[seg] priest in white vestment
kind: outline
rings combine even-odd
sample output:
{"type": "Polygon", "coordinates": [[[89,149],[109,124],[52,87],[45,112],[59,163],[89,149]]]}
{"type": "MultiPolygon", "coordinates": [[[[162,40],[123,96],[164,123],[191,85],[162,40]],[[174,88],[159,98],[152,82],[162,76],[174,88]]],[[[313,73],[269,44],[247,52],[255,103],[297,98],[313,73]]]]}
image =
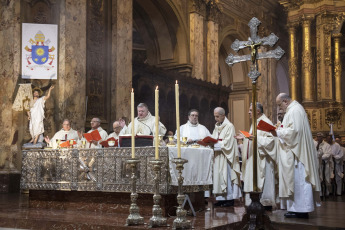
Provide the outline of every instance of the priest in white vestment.
{"type": "Polygon", "coordinates": [[[99,130],[98,131],[101,137],[101,140],[97,141],[94,140],[90,142],[87,142],[86,147],[87,148],[102,148],[101,142],[107,140],[108,135],[106,131],[100,126],[101,124],[101,120],[98,118],[92,118],[91,122],[91,130],[88,131],[88,133],[90,133],[95,130],[99,130]]]}
{"type": "Polygon", "coordinates": [[[241,197],[240,182],[240,166],[239,162],[237,142],[235,138],[235,129],[233,125],[225,116],[225,111],[222,107],[218,107],[214,110],[214,114],[216,122],[215,128],[213,132],[212,137],[219,141],[214,145],[214,159],[213,182],[213,193],[216,197],[217,203],[214,205],[223,207],[234,206],[234,199],[237,199],[241,197]]]}
{"type": "MultiPolygon", "coordinates": [[[[151,115],[151,114],[148,110],[148,106],[144,103],[140,103],[137,107],[138,116],[134,120],[134,130],[135,134],[150,135],[155,135],[155,117],[151,115]]],[[[164,135],[167,131],[165,126],[160,122],[159,123],[159,135],[164,135]]],[[[133,121],[131,121],[128,126],[128,127],[124,125],[123,128],[124,129],[123,133],[126,134],[131,134],[131,125],[133,121]]]]}
{"type": "Polygon", "coordinates": [[[31,143],[35,144],[38,142],[42,142],[43,140],[44,126],[43,119],[45,118],[44,113],[45,101],[50,98],[51,92],[51,91],[54,87],[55,86],[51,86],[48,91],[47,95],[42,97],[40,97],[40,95],[42,91],[39,89],[34,90],[33,93],[33,99],[30,103],[30,110],[26,113],[28,114],[29,126],[30,133],[32,138],[29,143],[31,143]]]}
{"type": "Polygon", "coordinates": [[[298,102],[293,100],[286,93],[282,93],[277,96],[276,101],[277,105],[286,112],[281,127],[275,131],[272,131],[272,134],[278,136],[279,140],[279,145],[282,150],[277,153],[281,155],[287,154],[283,157],[289,157],[286,162],[280,162],[280,166],[284,166],[278,169],[283,175],[282,180],[283,186],[279,186],[279,190],[284,190],[278,192],[281,196],[281,206],[286,208],[288,212],[284,217],[291,218],[309,218],[308,213],[314,211],[315,206],[314,201],[314,195],[319,196],[321,190],[316,149],[314,145],[310,127],[307,115],[303,107],[298,102]]]}
{"type": "Polygon", "coordinates": [[[331,179],[334,178],[334,165],[332,157],[332,151],[331,147],[324,139],[324,134],[320,132],[318,133],[317,134],[317,141],[315,144],[316,150],[317,148],[317,153],[319,164],[319,171],[320,181],[324,183],[325,187],[325,190],[323,195],[328,196],[330,191],[331,191],[332,186],[331,185],[331,179]]]}
{"type": "Polygon", "coordinates": [[[56,149],[58,146],[57,140],[59,140],[62,142],[74,139],[77,143],[78,145],[78,140],[80,139],[81,135],[75,130],[71,128],[71,125],[69,120],[67,119],[65,119],[62,124],[62,129],[56,133],[55,134],[51,140],[48,136],[45,137],[45,141],[54,149],[56,149]]]}
{"type": "MultiPolygon", "coordinates": [[[[260,201],[266,210],[271,210],[276,207],[276,192],[275,192],[277,164],[277,151],[275,139],[271,133],[259,130],[257,130],[257,185],[258,191],[262,191],[262,195],[260,201]]],[[[244,183],[243,191],[246,192],[245,201],[245,205],[249,206],[251,202],[249,195],[249,193],[254,191],[253,184],[253,163],[252,136],[248,138],[244,138],[244,135],[238,135],[237,138],[243,138],[242,170],[242,179],[244,183]]],[[[258,102],[256,107],[257,117],[257,125],[262,120],[273,126],[273,124],[263,112],[263,106],[258,102]]],[[[252,105],[251,103],[249,110],[250,119],[252,119],[252,105]]],[[[252,135],[253,125],[252,125],[249,132],[252,135]]]]}
{"type": "Polygon", "coordinates": [[[327,141],[329,145],[330,144],[334,161],[334,167],[335,169],[334,173],[336,185],[336,194],[340,196],[342,192],[342,186],[344,174],[343,173],[343,162],[344,154],[342,149],[340,145],[332,139],[332,135],[328,135],[327,137],[327,141]]]}
{"type": "Polygon", "coordinates": [[[109,135],[107,138],[108,139],[113,137],[114,138],[117,140],[118,140],[120,135],[122,134],[124,130],[123,130],[122,126],[121,126],[119,121],[115,121],[113,124],[113,131],[115,131],[110,134],[109,135]]]}
{"type": "MultiPolygon", "coordinates": [[[[180,126],[180,136],[182,141],[182,137],[187,137],[187,143],[192,143],[201,140],[206,137],[211,135],[209,131],[205,126],[200,124],[198,121],[199,114],[198,110],[194,109],[193,109],[188,112],[188,120],[186,124],[180,126]]],[[[176,130],[174,138],[177,139],[177,132],[176,130]]]]}

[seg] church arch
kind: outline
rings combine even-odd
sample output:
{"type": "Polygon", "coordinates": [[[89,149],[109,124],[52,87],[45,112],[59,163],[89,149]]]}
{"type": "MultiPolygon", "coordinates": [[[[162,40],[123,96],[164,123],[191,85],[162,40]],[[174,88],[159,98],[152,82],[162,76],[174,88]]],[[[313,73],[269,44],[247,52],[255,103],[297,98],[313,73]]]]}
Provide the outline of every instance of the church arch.
{"type": "MultiPolygon", "coordinates": [[[[178,8],[170,1],[142,0],[133,0],[133,25],[138,34],[141,38],[144,44],[138,47],[133,43],[133,49],[138,49],[146,51],[147,58],[146,62],[151,65],[160,65],[162,66],[174,64],[186,63],[189,59],[188,54],[189,49],[188,44],[187,28],[179,13],[178,8]]],[[[133,41],[135,41],[136,37],[133,37],[133,41]]]]}

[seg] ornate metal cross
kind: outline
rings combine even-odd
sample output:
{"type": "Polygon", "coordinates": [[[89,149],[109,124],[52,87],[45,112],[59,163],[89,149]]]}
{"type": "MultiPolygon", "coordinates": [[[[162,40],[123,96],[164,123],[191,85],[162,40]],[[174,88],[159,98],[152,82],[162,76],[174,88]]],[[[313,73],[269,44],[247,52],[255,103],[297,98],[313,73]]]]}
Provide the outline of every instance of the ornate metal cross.
{"type": "Polygon", "coordinates": [[[248,207],[247,212],[243,217],[242,221],[242,225],[239,229],[249,224],[249,229],[261,228],[263,224],[269,226],[271,223],[268,216],[264,214],[264,209],[261,203],[260,204],[259,192],[257,188],[257,123],[256,100],[256,83],[258,78],[261,74],[258,70],[257,60],[267,58],[274,58],[279,60],[285,52],[279,46],[274,50],[269,51],[265,53],[258,53],[259,46],[268,45],[273,47],[278,40],[278,37],[272,33],[268,37],[261,38],[257,35],[258,27],[261,23],[258,19],[253,17],[248,24],[250,28],[251,35],[248,39],[248,41],[240,41],[236,39],[230,47],[237,52],[242,49],[246,48],[250,48],[250,54],[241,56],[230,54],[225,60],[228,65],[231,66],[236,63],[251,60],[251,70],[248,75],[252,81],[252,107],[254,112],[252,113],[253,135],[252,143],[253,157],[253,190],[250,194],[252,201],[251,205],[248,207]]]}
{"type": "Polygon", "coordinates": [[[258,53],[257,51],[260,46],[267,45],[273,47],[278,40],[278,37],[273,33],[266,37],[261,38],[257,35],[258,27],[261,23],[257,18],[253,17],[248,24],[250,31],[251,35],[248,39],[248,41],[240,41],[236,39],[231,46],[232,49],[237,52],[242,49],[249,48],[251,52],[250,54],[241,56],[237,55],[229,54],[225,61],[230,66],[234,65],[233,64],[245,61],[251,61],[251,70],[248,76],[253,80],[251,81],[256,81],[260,74],[257,69],[257,60],[260,59],[270,58],[274,58],[278,60],[282,57],[285,52],[279,45],[276,49],[269,51],[265,53],[258,53]]]}

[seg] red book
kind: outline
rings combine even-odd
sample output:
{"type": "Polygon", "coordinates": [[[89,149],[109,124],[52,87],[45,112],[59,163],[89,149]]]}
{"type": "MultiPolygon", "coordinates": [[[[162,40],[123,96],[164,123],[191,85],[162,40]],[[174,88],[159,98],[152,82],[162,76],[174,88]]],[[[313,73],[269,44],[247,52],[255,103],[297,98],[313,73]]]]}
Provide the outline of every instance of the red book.
{"type": "Polygon", "coordinates": [[[89,133],[85,133],[84,136],[88,142],[92,142],[93,140],[98,141],[102,139],[100,135],[98,130],[95,130],[89,133]]]}
{"type": "Polygon", "coordinates": [[[117,140],[113,137],[110,138],[106,140],[101,142],[100,144],[105,147],[117,147],[118,145],[118,140],[117,140]],[[115,142],[114,146],[109,146],[108,140],[109,141],[115,141],[115,142]]]}
{"type": "MultiPolygon", "coordinates": [[[[70,147],[71,146],[70,141],[71,140],[67,140],[67,141],[60,143],[60,145],[59,146],[63,148],[66,147],[70,147]]],[[[77,144],[75,143],[77,142],[73,140],[73,145],[77,144]]]]}
{"type": "Polygon", "coordinates": [[[248,137],[252,136],[249,132],[238,130],[247,138],[250,138],[248,137]]]}
{"type": "Polygon", "coordinates": [[[273,126],[262,120],[261,119],[258,125],[257,124],[257,129],[263,131],[270,132],[275,130],[277,128],[273,126]]]}
{"type": "Polygon", "coordinates": [[[197,142],[199,145],[207,146],[208,145],[213,144],[218,142],[219,141],[209,136],[208,136],[203,139],[197,142]]]}

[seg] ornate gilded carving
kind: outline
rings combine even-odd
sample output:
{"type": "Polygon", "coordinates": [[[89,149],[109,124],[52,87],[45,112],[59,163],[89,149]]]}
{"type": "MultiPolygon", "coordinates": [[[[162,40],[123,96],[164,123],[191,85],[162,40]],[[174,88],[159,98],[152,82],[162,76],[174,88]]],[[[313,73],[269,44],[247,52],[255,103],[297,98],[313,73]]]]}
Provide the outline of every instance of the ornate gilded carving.
{"type": "Polygon", "coordinates": [[[312,119],[311,126],[313,130],[317,130],[317,115],[318,111],[314,109],[313,111],[312,109],[312,119]]]}
{"type": "Polygon", "coordinates": [[[334,68],[335,86],[335,98],[337,102],[341,102],[342,101],[341,94],[341,83],[342,69],[341,56],[340,45],[342,36],[343,35],[339,33],[333,35],[334,39],[334,68]]]}
{"type": "Polygon", "coordinates": [[[313,100],[312,89],[312,66],[311,45],[311,37],[310,32],[311,18],[308,16],[303,15],[302,20],[303,20],[302,24],[303,28],[303,52],[302,56],[303,88],[303,101],[311,101],[313,100]]]}

